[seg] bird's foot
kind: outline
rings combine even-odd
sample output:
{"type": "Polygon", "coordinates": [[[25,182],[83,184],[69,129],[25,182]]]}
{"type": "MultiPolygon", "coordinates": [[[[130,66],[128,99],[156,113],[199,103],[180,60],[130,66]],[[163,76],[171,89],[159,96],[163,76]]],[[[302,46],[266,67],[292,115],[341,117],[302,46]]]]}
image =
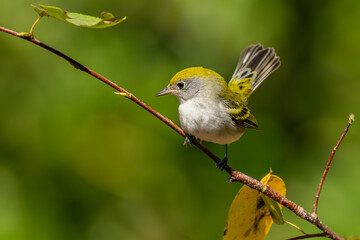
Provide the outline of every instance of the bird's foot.
{"type": "Polygon", "coordinates": [[[199,140],[194,136],[186,133],[185,133],[186,135],[185,139],[184,144],[186,147],[190,146],[195,142],[199,140]]]}
{"type": "Polygon", "coordinates": [[[228,158],[225,156],[220,162],[216,163],[216,167],[220,169],[221,170],[227,169],[225,168],[229,165],[227,165],[228,158]]]}

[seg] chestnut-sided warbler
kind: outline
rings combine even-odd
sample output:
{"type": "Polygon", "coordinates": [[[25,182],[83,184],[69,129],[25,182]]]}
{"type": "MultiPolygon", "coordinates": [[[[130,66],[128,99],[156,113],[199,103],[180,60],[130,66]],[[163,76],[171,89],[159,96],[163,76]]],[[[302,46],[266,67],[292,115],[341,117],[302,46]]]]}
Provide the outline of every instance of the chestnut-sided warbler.
{"type": "Polygon", "coordinates": [[[166,88],[155,95],[157,96],[168,95],[168,94],[176,96],[180,102],[179,109],[179,117],[181,126],[186,134],[185,145],[190,144],[194,141],[201,140],[212,142],[219,144],[225,144],[225,157],[217,165],[222,170],[226,168],[227,164],[227,145],[239,139],[243,134],[246,128],[251,129],[258,129],[258,125],[257,121],[247,106],[248,100],[252,93],[265,79],[269,75],[280,66],[280,59],[276,54],[273,48],[265,48],[260,44],[248,46],[241,54],[234,73],[228,85],[222,76],[212,70],[201,67],[193,67],[187,68],[177,73],[170,81],[166,88]]]}

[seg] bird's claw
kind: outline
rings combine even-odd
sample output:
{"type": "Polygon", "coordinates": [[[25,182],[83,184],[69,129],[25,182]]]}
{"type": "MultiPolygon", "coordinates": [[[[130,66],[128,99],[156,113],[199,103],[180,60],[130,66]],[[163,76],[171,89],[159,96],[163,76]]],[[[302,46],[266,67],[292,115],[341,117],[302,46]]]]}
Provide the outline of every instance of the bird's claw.
{"type": "Polygon", "coordinates": [[[186,135],[185,139],[184,144],[186,147],[191,146],[194,142],[198,140],[195,136],[191,135],[186,133],[186,135]]]}
{"type": "Polygon", "coordinates": [[[228,166],[227,163],[228,159],[227,157],[224,157],[220,162],[216,163],[216,167],[220,169],[221,170],[227,169],[225,168],[228,166]]]}

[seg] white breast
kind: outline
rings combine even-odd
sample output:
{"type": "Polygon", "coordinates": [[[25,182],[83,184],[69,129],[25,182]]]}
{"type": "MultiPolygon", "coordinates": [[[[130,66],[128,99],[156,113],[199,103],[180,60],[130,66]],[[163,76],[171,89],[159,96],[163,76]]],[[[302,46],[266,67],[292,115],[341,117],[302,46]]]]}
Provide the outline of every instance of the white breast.
{"type": "Polygon", "coordinates": [[[202,140],[208,141],[220,144],[228,144],[237,140],[242,136],[244,129],[242,128],[236,127],[231,118],[228,114],[224,105],[221,101],[206,100],[202,99],[201,101],[197,98],[195,98],[184,102],[179,105],[179,115],[181,126],[186,133],[193,135],[202,140]]]}

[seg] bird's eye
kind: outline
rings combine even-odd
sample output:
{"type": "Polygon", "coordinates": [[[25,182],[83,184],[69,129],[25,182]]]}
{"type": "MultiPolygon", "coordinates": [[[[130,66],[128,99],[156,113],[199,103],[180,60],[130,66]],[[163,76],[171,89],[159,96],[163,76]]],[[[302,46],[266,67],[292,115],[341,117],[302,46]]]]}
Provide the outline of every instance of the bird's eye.
{"type": "Polygon", "coordinates": [[[183,89],[184,87],[184,82],[178,82],[177,85],[179,89],[183,89]]]}

